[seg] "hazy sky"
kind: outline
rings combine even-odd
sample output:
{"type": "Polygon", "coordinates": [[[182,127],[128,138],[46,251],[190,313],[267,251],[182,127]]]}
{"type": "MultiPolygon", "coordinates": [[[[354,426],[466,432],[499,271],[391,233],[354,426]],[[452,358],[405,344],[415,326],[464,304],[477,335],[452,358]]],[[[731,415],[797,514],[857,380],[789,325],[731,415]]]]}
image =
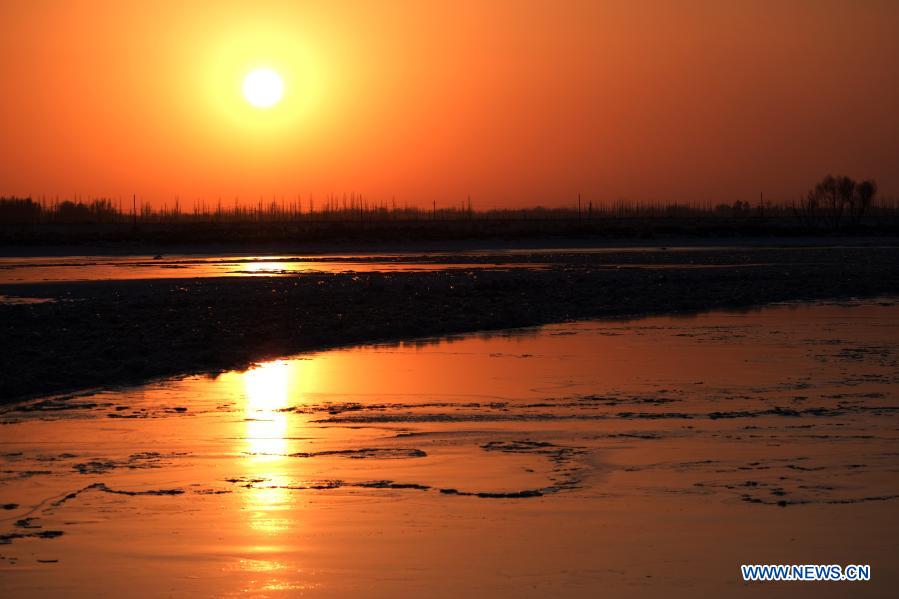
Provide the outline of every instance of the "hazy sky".
{"type": "Polygon", "coordinates": [[[6,0],[0,3],[0,194],[138,196],[153,201],[233,200],[348,192],[412,203],[458,203],[470,192],[477,207],[570,203],[579,191],[590,200],[755,200],[761,190],[771,199],[793,199],[828,171],[877,180],[885,194],[899,194],[899,2],[892,0],[553,0],[301,2],[6,0]],[[262,65],[282,74],[287,89],[283,101],[269,111],[251,107],[240,94],[243,76],[262,65]]]}

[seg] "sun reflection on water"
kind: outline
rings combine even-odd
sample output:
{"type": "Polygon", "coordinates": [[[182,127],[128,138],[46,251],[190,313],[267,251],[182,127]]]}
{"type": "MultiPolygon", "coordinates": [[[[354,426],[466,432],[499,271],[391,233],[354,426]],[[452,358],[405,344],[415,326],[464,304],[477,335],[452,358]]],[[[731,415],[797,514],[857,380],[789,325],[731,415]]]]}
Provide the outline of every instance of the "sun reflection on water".
{"type": "Polygon", "coordinates": [[[285,471],[288,449],[288,416],[282,409],[288,407],[290,384],[290,366],[288,362],[281,360],[261,364],[243,374],[245,397],[245,418],[246,422],[245,443],[247,478],[254,481],[254,487],[245,495],[250,527],[261,532],[276,533],[287,529],[288,520],[285,516],[290,507],[285,486],[289,484],[289,479],[285,471]]]}
{"type": "Polygon", "coordinates": [[[286,263],[278,261],[254,261],[252,262],[244,263],[242,266],[242,272],[245,274],[258,274],[262,275],[282,272],[288,270],[293,270],[291,263],[286,263]]]}

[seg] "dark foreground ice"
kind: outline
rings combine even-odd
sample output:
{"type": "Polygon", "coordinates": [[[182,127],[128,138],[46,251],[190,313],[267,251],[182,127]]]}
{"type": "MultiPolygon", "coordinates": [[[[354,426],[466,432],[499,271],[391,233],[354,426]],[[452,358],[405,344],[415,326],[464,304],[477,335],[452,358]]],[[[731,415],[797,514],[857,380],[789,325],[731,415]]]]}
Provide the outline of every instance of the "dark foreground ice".
{"type": "Polygon", "coordinates": [[[755,311],[621,321],[587,321],[500,333],[320,352],[263,363],[247,371],[165,380],[144,386],[38,400],[2,408],[0,430],[0,581],[7,596],[511,596],[889,596],[899,582],[899,430],[899,303],[879,301],[776,306],[755,311]],[[740,563],[872,564],[871,583],[742,583],[740,563]]]}

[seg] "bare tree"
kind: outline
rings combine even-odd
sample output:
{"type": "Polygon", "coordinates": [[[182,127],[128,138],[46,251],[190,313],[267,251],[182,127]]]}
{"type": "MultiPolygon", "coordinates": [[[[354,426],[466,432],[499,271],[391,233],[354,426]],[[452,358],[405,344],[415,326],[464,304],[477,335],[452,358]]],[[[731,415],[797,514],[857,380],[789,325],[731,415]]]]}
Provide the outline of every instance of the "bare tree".
{"type": "Polygon", "coordinates": [[[833,230],[838,230],[847,216],[850,224],[858,224],[865,212],[872,202],[877,190],[876,184],[872,179],[859,183],[849,177],[827,175],[813,189],[808,192],[795,209],[796,216],[808,227],[815,227],[821,224],[833,230]]]}
{"type": "Polygon", "coordinates": [[[850,217],[853,224],[858,224],[871,204],[877,192],[877,183],[873,180],[866,180],[859,183],[855,186],[855,190],[850,208],[850,217]]]}

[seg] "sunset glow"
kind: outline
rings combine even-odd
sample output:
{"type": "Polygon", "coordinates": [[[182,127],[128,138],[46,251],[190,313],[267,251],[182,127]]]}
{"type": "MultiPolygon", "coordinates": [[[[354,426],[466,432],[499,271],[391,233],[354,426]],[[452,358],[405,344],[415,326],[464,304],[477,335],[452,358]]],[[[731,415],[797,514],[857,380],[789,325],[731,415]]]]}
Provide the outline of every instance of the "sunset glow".
{"type": "Polygon", "coordinates": [[[899,100],[894,58],[899,55],[899,4],[886,2],[690,2],[647,1],[642,8],[620,0],[572,0],[557,8],[540,1],[349,3],[166,2],[159,4],[99,0],[50,3],[11,2],[0,8],[0,71],[10,88],[0,98],[0,127],[6,140],[0,152],[0,176],[6,195],[123,197],[172,206],[176,197],[254,203],[260,197],[319,199],[327,193],[363,193],[368,199],[427,207],[457,204],[471,194],[477,208],[571,204],[578,192],[593,202],[757,200],[760,190],[773,200],[793,200],[828,170],[876,178],[887,196],[899,190],[894,164],[899,151],[899,130],[891,115],[899,100]],[[247,98],[242,88],[249,73],[264,67],[280,75],[284,95],[256,90],[247,98]],[[865,43],[831,43],[859,31],[865,43]]]}
{"type": "Polygon", "coordinates": [[[899,514],[899,453],[895,452],[899,339],[899,0],[161,0],[0,0],[0,347],[0,579],[4,597],[423,597],[691,597],[791,593],[797,581],[840,582],[815,588],[838,595],[890,596],[899,586],[899,548],[891,534],[899,514]]]}

